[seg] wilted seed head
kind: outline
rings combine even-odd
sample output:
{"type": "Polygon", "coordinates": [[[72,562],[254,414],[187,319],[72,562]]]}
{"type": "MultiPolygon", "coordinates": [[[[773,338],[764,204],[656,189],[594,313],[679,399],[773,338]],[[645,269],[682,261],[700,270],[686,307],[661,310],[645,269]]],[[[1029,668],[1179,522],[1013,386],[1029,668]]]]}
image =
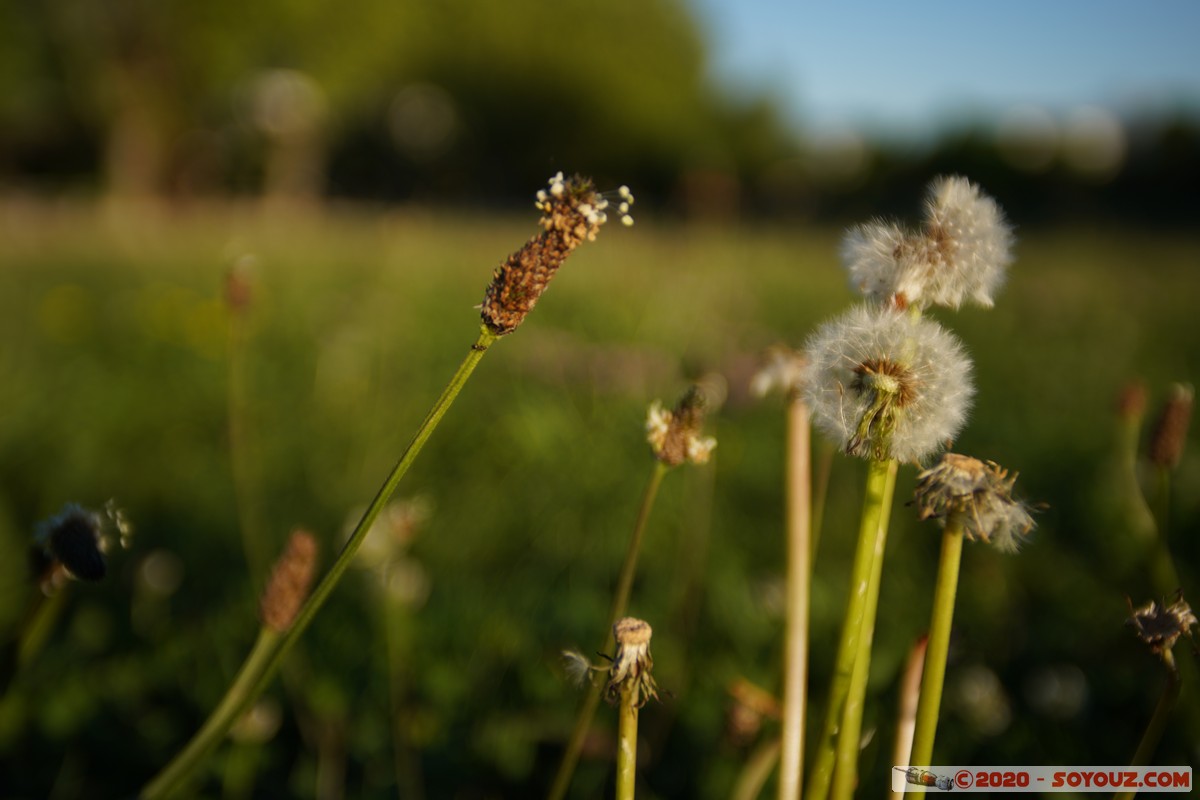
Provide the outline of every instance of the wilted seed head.
{"type": "MultiPolygon", "coordinates": [[[[496,271],[481,308],[482,321],[493,334],[503,335],[515,330],[535,305],[561,264],[582,242],[594,240],[598,231],[606,222],[610,201],[594,189],[590,180],[577,176],[565,180],[560,172],[549,180],[549,189],[537,192],[535,207],[543,213],[539,223],[544,230],[505,261],[496,271]]],[[[632,225],[629,210],[635,199],[626,186],[621,186],[617,208],[623,224],[632,225]]]]}
{"type": "Polygon", "coordinates": [[[1164,607],[1152,600],[1145,605],[1135,610],[1130,602],[1130,611],[1131,615],[1126,624],[1134,628],[1136,635],[1149,646],[1157,656],[1169,652],[1181,635],[1192,636],[1191,629],[1199,622],[1180,592],[1172,604],[1164,607]]]}
{"type": "Polygon", "coordinates": [[[1174,384],[1156,422],[1150,444],[1149,455],[1151,462],[1157,466],[1172,470],[1179,465],[1184,450],[1193,407],[1194,391],[1190,385],[1174,384]]]}
{"type": "Polygon", "coordinates": [[[968,539],[984,541],[1005,552],[1015,552],[1023,538],[1036,526],[1025,504],[1012,498],[1012,491],[1017,475],[1009,476],[1008,472],[992,462],[986,462],[954,453],[946,453],[935,467],[924,471],[918,475],[915,497],[920,519],[936,518],[943,527],[951,515],[960,515],[963,523],[963,533],[968,539]]]}
{"type": "Polygon", "coordinates": [[[646,424],[647,439],[656,458],[669,466],[677,466],[685,462],[704,465],[717,444],[715,438],[701,436],[700,432],[704,419],[707,402],[703,391],[697,386],[692,386],[672,410],[665,410],[659,401],[655,401],[649,408],[646,424]]]}
{"type": "Polygon", "coordinates": [[[657,686],[651,674],[653,662],[650,652],[651,626],[644,621],[630,617],[624,617],[615,624],[613,630],[616,646],[616,652],[609,670],[610,675],[605,691],[611,703],[619,701],[622,689],[627,685],[631,685],[634,692],[633,702],[636,707],[641,707],[651,698],[657,698],[657,686]]]}
{"type": "Polygon", "coordinates": [[[291,534],[284,552],[276,562],[260,602],[260,617],[265,626],[282,634],[291,626],[308,595],[315,572],[317,548],[316,540],[311,533],[298,529],[291,534]]]}
{"type": "Polygon", "coordinates": [[[765,354],[765,363],[752,379],[750,387],[753,394],[762,397],[777,390],[787,396],[800,393],[807,363],[806,357],[803,353],[785,345],[772,345],[765,354]]]}
{"type": "Polygon", "coordinates": [[[817,426],[846,449],[847,454],[873,459],[918,462],[939,449],[957,434],[965,421],[974,391],[970,378],[971,364],[958,340],[933,320],[915,317],[888,307],[863,305],[822,326],[807,344],[809,364],[805,379],[805,396],[817,426]]]}
{"type": "Polygon", "coordinates": [[[934,304],[956,308],[969,299],[985,307],[993,306],[993,294],[1003,282],[1006,268],[1011,262],[1012,233],[998,205],[964,177],[941,177],[931,183],[927,192],[925,225],[919,232],[911,232],[894,223],[875,221],[852,228],[843,240],[842,257],[852,285],[868,299],[901,308],[934,304]]]}
{"type": "Polygon", "coordinates": [[[55,516],[39,524],[35,537],[34,560],[35,569],[45,589],[54,588],[62,580],[55,577],[59,567],[68,577],[90,581],[97,581],[105,578],[106,568],[104,553],[108,546],[103,534],[104,521],[100,514],[88,510],[77,504],[69,503],[55,516]]]}

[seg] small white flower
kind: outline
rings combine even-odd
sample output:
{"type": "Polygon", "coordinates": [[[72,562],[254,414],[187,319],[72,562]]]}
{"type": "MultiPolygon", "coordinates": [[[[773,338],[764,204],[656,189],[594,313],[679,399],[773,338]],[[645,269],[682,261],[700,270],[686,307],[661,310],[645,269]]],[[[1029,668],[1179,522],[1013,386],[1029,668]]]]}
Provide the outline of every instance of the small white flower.
{"type": "Polygon", "coordinates": [[[655,452],[660,451],[665,443],[670,427],[672,414],[662,406],[661,401],[655,400],[649,408],[646,421],[647,441],[655,452]]]}
{"type": "Polygon", "coordinates": [[[717,444],[716,438],[710,436],[706,437],[692,436],[687,441],[687,459],[695,464],[706,464],[717,444]]]}
{"type": "Polygon", "coordinates": [[[807,344],[809,365],[805,378],[805,395],[816,425],[850,454],[879,460],[892,459],[916,463],[938,450],[958,433],[965,421],[974,391],[970,378],[971,363],[957,338],[933,321],[887,307],[866,305],[854,308],[820,328],[807,344]]]}

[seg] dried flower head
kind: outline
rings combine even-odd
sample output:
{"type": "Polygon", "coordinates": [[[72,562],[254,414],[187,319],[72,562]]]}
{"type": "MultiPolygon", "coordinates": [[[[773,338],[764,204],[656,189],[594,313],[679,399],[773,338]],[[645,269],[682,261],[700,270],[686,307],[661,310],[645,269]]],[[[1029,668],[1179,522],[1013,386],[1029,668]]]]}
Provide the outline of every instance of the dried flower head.
{"type": "Polygon", "coordinates": [[[1156,422],[1150,443],[1149,458],[1154,465],[1167,469],[1173,469],[1178,466],[1184,450],[1193,407],[1194,391],[1190,385],[1182,384],[1174,384],[1156,422]]]}
{"type": "Polygon", "coordinates": [[[843,243],[842,256],[852,285],[869,299],[903,308],[912,305],[922,307],[933,304],[956,308],[968,300],[989,308],[1012,260],[1013,234],[999,206],[966,178],[953,176],[934,179],[927,191],[924,227],[918,232],[910,232],[891,222],[875,221],[850,229],[843,243]]]}
{"type": "Polygon", "coordinates": [[[668,466],[677,466],[685,462],[704,464],[717,444],[715,438],[700,435],[707,405],[705,394],[699,386],[692,386],[672,410],[665,410],[658,400],[649,407],[646,425],[647,439],[656,458],[668,466]]]}
{"type": "Polygon", "coordinates": [[[1015,552],[1019,544],[1035,526],[1027,506],[1011,497],[1017,474],[1010,475],[993,462],[985,462],[955,453],[946,453],[935,467],[924,471],[918,475],[915,497],[920,519],[936,518],[943,527],[952,515],[960,515],[963,523],[963,532],[968,539],[984,541],[1005,552],[1015,552]]]}
{"type": "Polygon", "coordinates": [[[279,633],[285,632],[292,624],[302,605],[307,598],[315,572],[317,548],[316,540],[311,533],[298,529],[291,534],[285,550],[276,563],[260,601],[260,618],[265,626],[279,633]]]}
{"type": "Polygon", "coordinates": [[[105,553],[109,545],[104,533],[105,521],[103,515],[70,502],[56,515],[40,523],[35,534],[33,556],[34,571],[46,592],[56,589],[67,578],[90,581],[102,580],[106,573],[105,553]]]}
{"type": "Polygon", "coordinates": [[[1151,648],[1153,654],[1162,655],[1170,651],[1181,635],[1192,636],[1191,629],[1199,622],[1180,592],[1170,606],[1160,605],[1153,600],[1135,610],[1130,602],[1130,616],[1126,624],[1134,628],[1136,635],[1151,648]]]}
{"type": "Polygon", "coordinates": [[[30,573],[45,594],[51,595],[71,579],[94,581],[102,579],[106,572],[105,555],[115,546],[128,547],[134,529],[123,511],[111,498],[105,505],[102,512],[93,511],[71,502],[56,515],[42,522],[37,526],[29,553],[30,573]]]}
{"type": "Polygon", "coordinates": [[[651,626],[643,620],[625,616],[612,627],[616,644],[616,652],[609,669],[609,680],[605,691],[611,703],[619,701],[622,689],[627,686],[633,687],[633,705],[640,707],[652,698],[657,698],[657,686],[651,674],[653,662],[650,652],[651,626]]]}
{"type": "Polygon", "coordinates": [[[777,391],[789,396],[801,392],[807,361],[803,353],[785,345],[774,345],[767,350],[763,367],[753,376],[750,387],[753,394],[761,398],[772,392],[777,391]]]}
{"type": "Polygon", "coordinates": [[[879,460],[893,459],[917,463],[942,447],[958,433],[964,423],[974,391],[970,376],[971,363],[957,338],[936,323],[885,306],[858,306],[820,328],[807,344],[809,363],[804,392],[816,425],[852,455],[879,460]]]}
{"type": "MultiPolygon", "coordinates": [[[[544,230],[497,268],[481,308],[482,321],[493,334],[503,335],[515,330],[535,305],[562,263],[582,242],[594,240],[599,229],[606,222],[610,201],[594,189],[591,180],[576,176],[566,180],[560,172],[549,180],[549,189],[538,191],[535,206],[542,214],[539,223],[544,230]]],[[[617,210],[623,224],[632,225],[632,218],[629,214],[634,199],[627,186],[618,190],[617,210]]]]}

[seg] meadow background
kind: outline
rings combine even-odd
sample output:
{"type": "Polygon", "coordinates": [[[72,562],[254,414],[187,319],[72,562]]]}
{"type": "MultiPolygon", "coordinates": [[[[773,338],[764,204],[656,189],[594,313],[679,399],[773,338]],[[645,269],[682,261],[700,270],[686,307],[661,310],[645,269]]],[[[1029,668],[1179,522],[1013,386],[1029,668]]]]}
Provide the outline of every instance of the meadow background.
{"type": "MultiPolygon", "coordinates": [[[[1019,494],[1047,505],[1033,539],[1015,557],[967,546],[936,761],[951,764],[1124,764],[1162,688],[1163,669],[1123,624],[1128,606],[1154,598],[1143,547],[1122,523],[1116,398],[1132,380],[1144,383],[1152,416],[1172,383],[1200,375],[1200,239],[1195,228],[1199,126],[1186,112],[1128,119],[1119,161],[1087,160],[1064,137],[1009,147],[985,117],[951,127],[920,147],[876,137],[854,152],[797,134],[769,94],[720,93],[705,76],[705,41],[688,5],[607,3],[583,32],[529,4],[479,7],[354,4],[346,17],[306,14],[280,1],[248,19],[139,6],[0,4],[6,39],[0,168],[0,631],[17,625],[26,595],[25,554],[35,524],[72,501],[96,508],[115,497],[136,528],[130,548],[113,552],[104,583],[71,585],[47,646],[0,700],[0,797],[118,797],[133,794],[189,738],[220,696],[256,633],[257,590],[293,526],[314,531],[326,565],[478,331],[477,305],[494,267],[536,231],[530,197],[555,170],[595,172],[603,187],[628,183],[640,197],[633,230],[609,229],[573,256],[522,329],[494,346],[396,495],[424,510],[390,582],[368,567],[349,574],[289,659],[261,711],[271,726],[247,725],[209,761],[198,788],[203,797],[539,797],[552,775],[579,698],[560,673],[561,648],[595,649],[652,457],[643,436],[646,407],[705,377],[726,387],[726,401],[708,423],[720,442],[712,465],[669,473],[651,522],[630,611],[653,624],[656,677],[669,696],[643,710],[643,796],[725,798],[754,748],[776,734],[771,720],[747,737],[729,729],[730,683],[742,678],[775,692],[780,677],[783,585],[782,401],[752,399],[747,386],[770,343],[800,345],[818,323],[854,302],[836,255],[843,225],[885,212],[916,220],[922,186],[937,173],[966,173],[1000,201],[1017,227],[1016,262],[995,309],[933,313],[961,336],[976,362],[978,405],[955,449],[1020,470],[1019,494]],[[589,55],[613,40],[639,76],[589,55]],[[249,286],[249,304],[234,310],[225,296],[231,271],[249,286]],[[323,87],[320,114],[293,111],[313,86],[323,87]],[[562,40],[588,56],[560,70],[562,40]]],[[[901,470],[873,657],[861,795],[878,796],[890,769],[899,670],[928,621],[939,535],[907,508],[915,470],[901,470]]],[[[841,617],[865,465],[835,456],[814,584],[810,730],[817,726],[841,617]]],[[[1169,542],[1190,597],[1200,548],[1200,450],[1190,447],[1176,475],[1169,542]]],[[[615,715],[600,710],[571,797],[609,794],[615,715]]],[[[1200,731],[1196,686],[1187,686],[1155,763],[1193,764],[1200,731]]]]}

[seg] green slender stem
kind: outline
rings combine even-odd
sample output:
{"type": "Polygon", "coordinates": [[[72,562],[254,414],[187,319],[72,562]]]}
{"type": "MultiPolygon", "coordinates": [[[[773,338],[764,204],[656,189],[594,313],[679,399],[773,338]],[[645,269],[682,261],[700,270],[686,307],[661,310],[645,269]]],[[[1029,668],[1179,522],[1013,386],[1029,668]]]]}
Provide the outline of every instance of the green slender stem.
{"type": "Polygon", "coordinates": [[[637,749],[638,723],[639,712],[636,701],[638,694],[635,681],[627,681],[621,690],[619,718],[617,762],[616,800],[634,800],[635,796],[637,749]]]}
{"type": "MultiPolygon", "coordinates": [[[[857,785],[857,763],[860,747],[862,720],[869,674],[874,631],[882,576],[882,569],[897,469],[896,461],[888,461],[879,502],[879,511],[873,513],[877,518],[872,547],[872,556],[867,593],[854,663],[836,750],[836,762],[832,795],[839,800],[850,800],[857,785]]],[[[872,499],[872,492],[868,491],[868,500],[872,499]]]]}
{"type": "Polygon", "coordinates": [[[67,583],[59,588],[48,598],[39,590],[26,626],[23,630],[18,644],[17,661],[18,668],[22,668],[32,662],[48,641],[58,619],[66,604],[71,584],[67,583]]]}
{"type": "Polygon", "coordinates": [[[730,800],[757,800],[780,757],[781,741],[775,738],[761,744],[751,753],[738,778],[730,795],[730,800]]]}
{"type": "Polygon", "coordinates": [[[140,797],[146,800],[168,796],[220,743],[240,714],[258,695],[254,690],[265,665],[270,659],[279,642],[280,634],[263,626],[253,648],[222,699],[195,736],[155,778],[143,788],[140,797]]]}
{"type": "MultiPolygon", "coordinates": [[[[615,645],[612,630],[613,626],[625,613],[635,574],[645,530],[659,487],[669,467],[656,459],[655,466],[645,491],[621,570],[611,609],[605,641],[599,652],[609,653],[615,645]]],[[[603,681],[592,681],[580,706],[575,724],[548,796],[552,800],[562,800],[566,795],[588,731],[599,704],[603,690],[603,681]]]]}
{"type": "Polygon", "coordinates": [[[456,372],[426,417],[343,547],[337,558],[301,608],[292,626],[286,631],[272,638],[261,654],[262,639],[247,659],[234,685],[230,687],[217,709],[189,744],[143,791],[142,798],[162,797],[177,785],[221,739],[236,718],[236,713],[229,713],[217,719],[217,713],[235,698],[237,702],[235,710],[248,706],[262,693],[273,678],[283,658],[305,630],[349,566],[375,520],[394,492],[397,486],[488,349],[497,337],[484,327],[456,372]],[[185,755],[189,757],[182,765],[178,764],[185,755]],[[243,681],[249,686],[248,691],[241,685],[243,681]]]}
{"type": "Polygon", "coordinates": [[[930,624],[929,636],[918,704],[912,752],[908,764],[927,768],[931,763],[946,669],[946,664],[955,605],[963,541],[963,518],[961,513],[952,513],[947,520],[943,535],[930,624]]]}
{"type": "MultiPolygon", "coordinates": [[[[1134,755],[1131,763],[1131,767],[1140,767],[1148,765],[1160,741],[1170,714],[1173,709],[1180,694],[1181,684],[1179,673],[1172,652],[1166,649],[1162,656],[1167,669],[1168,676],[1167,683],[1134,755]]],[[[1115,800],[1131,800],[1136,794],[1136,790],[1122,791],[1115,796],[1115,800]]]]}
{"type": "Polygon", "coordinates": [[[867,600],[876,541],[878,537],[885,496],[891,496],[887,486],[895,481],[895,462],[870,460],[858,541],[851,576],[851,585],[842,632],[838,647],[825,717],[805,795],[808,800],[823,800],[829,795],[836,759],[836,744],[849,690],[855,661],[859,652],[859,641],[867,600]]]}
{"type": "Polygon", "coordinates": [[[22,616],[23,620],[5,641],[0,646],[0,698],[4,697],[21,669],[31,662],[44,646],[64,605],[71,583],[64,584],[52,595],[48,597],[34,581],[27,592],[26,608],[22,616]]]}
{"type": "Polygon", "coordinates": [[[779,800],[799,800],[802,783],[808,649],[810,566],[811,480],[809,410],[797,394],[788,403],[786,500],[787,506],[787,594],[784,684],[783,691],[782,742],[778,796],[779,800]]]}

